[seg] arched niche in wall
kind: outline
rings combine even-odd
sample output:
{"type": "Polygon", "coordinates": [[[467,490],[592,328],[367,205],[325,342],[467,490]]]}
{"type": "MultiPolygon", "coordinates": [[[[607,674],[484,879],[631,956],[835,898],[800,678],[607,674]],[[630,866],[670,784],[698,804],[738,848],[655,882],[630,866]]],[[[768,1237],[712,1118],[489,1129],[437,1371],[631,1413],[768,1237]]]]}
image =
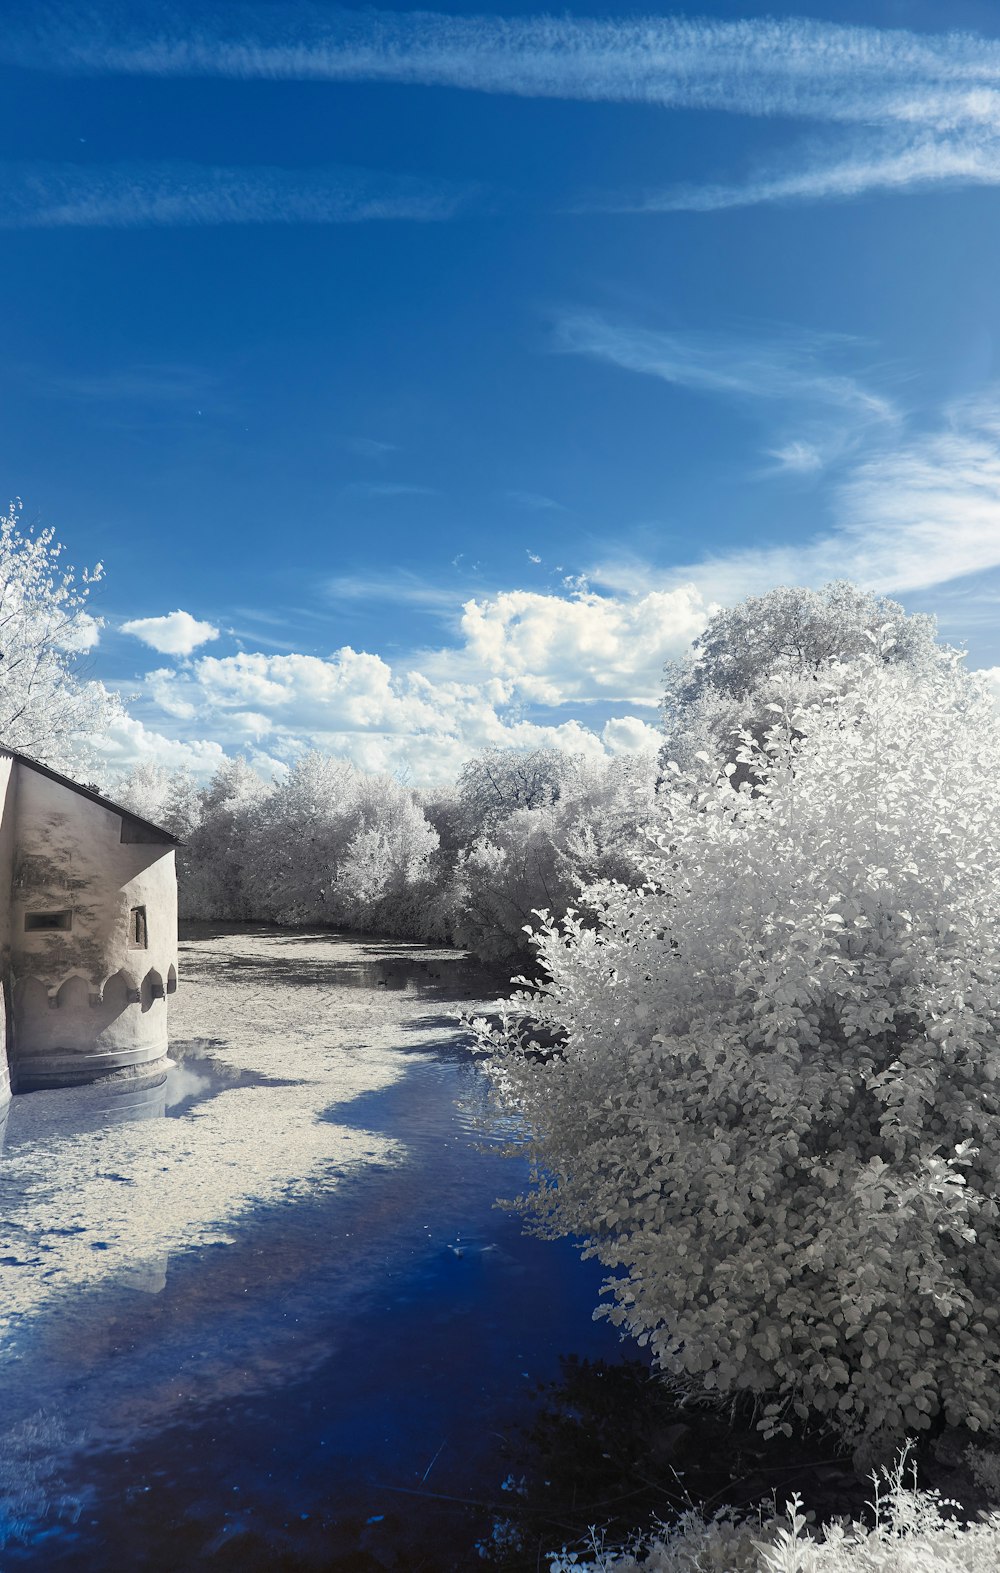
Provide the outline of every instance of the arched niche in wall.
{"type": "Polygon", "coordinates": [[[164,986],[162,976],[154,969],[150,969],[143,978],[140,993],[140,1003],[143,1014],[150,1009],[154,1001],[164,997],[164,986]]]}
{"type": "Polygon", "coordinates": [[[118,971],[105,981],[100,1000],[96,1007],[97,1019],[94,1027],[99,1031],[117,1019],[123,1014],[130,1002],[130,991],[134,993],[134,986],[131,979],[122,971],[118,971]]]}
{"type": "Polygon", "coordinates": [[[39,978],[32,976],[26,976],[17,980],[13,994],[13,1006],[15,1025],[27,1020],[33,1019],[50,1009],[48,991],[39,978]]]}
{"type": "Polygon", "coordinates": [[[55,996],[56,1006],[61,1011],[81,1012],[89,1008],[89,982],[81,974],[72,974],[62,982],[55,996]]]}
{"type": "Polygon", "coordinates": [[[177,975],[176,968],[171,964],[168,968],[166,987],[166,993],[169,995],[177,991],[177,975]]]}

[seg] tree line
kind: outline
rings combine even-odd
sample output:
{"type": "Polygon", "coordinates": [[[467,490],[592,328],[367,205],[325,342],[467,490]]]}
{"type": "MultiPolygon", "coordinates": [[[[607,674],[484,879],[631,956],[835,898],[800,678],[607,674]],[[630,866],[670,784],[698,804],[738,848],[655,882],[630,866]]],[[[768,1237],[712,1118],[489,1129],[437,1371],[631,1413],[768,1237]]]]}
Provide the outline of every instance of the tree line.
{"type": "Polygon", "coordinates": [[[654,811],[657,771],[655,758],[630,756],[593,762],[551,750],[518,751],[487,748],[467,763],[451,792],[420,792],[387,775],[368,774],[344,760],[313,752],[303,755],[279,782],[266,783],[242,757],[224,763],[207,786],[199,786],[189,772],[142,764],[114,788],[117,801],[179,835],[179,898],[185,918],[313,924],[461,945],[509,977],[533,964],[534,950],[528,934],[539,910],[564,913],[581,888],[600,879],[639,882],[642,834],[654,811]]]}

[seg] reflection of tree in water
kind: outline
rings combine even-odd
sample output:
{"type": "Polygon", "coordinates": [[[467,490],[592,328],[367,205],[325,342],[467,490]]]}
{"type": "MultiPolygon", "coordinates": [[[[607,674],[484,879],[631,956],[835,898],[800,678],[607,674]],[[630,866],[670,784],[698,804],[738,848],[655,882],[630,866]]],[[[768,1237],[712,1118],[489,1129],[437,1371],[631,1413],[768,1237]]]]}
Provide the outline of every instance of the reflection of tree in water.
{"type": "Polygon", "coordinates": [[[392,991],[439,991],[451,997],[480,997],[508,984],[461,951],[429,951],[426,945],[401,941],[367,941],[331,930],[277,931],[271,926],[248,924],[243,928],[191,922],[182,926],[181,971],[205,980],[217,976],[220,982],[313,988],[384,989],[392,991]],[[266,954],[255,948],[234,952],[234,940],[266,937],[269,948],[266,954]],[[209,944],[217,940],[221,953],[214,957],[209,944]],[[343,960],[335,954],[338,944],[345,948],[343,960]],[[286,954],[273,954],[276,946],[286,954]]]}
{"type": "Polygon", "coordinates": [[[40,1521],[78,1523],[85,1505],[85,1492],[67,1489],[60,1477],[59,1460],[84,1448],[87,1439],[86,1432],[71,1428],[60,1415],[43,1409],[16,1424],[7,1435],[4,1449],[0,1451],[0,1549],[29,1535],[40,1521]]]}
{"type": "MultiPolygon", "coordinates": [[[[503,1514],[509,1544],[490,1547],[486,1563],[507,1573],[535,1568],[537,1553],[563,1545],[572,1550],[590,1550],[589,1526],[601,1524],[609,1547],[648,1533],[655,1519],[670,1524],[686,1509],[697,1506],[708,1517],[724,1506],[751,1513],[758,1504],[780,1510],[794,1491],[820,1524],[837,1517],[870,1521],[871,1481],[856,1474],[849,1455],[817,1427],[788,1438],[765,1440],[756,1428],[756,1414],[751,1399],[741,1405],[683,1404],[644,1361],[631,1359],[612,1364],[569,1357],[561,1360],[561,1380],[540,1386],[533,1416],[504,1439],[503,1456],[508,1473],[503,1514]]],[[[918,1466],[921,1485],[961,1499],[971,1515],[987,1505],[966,1466],[933,1446],[924,1449],[918,1466]]]]}

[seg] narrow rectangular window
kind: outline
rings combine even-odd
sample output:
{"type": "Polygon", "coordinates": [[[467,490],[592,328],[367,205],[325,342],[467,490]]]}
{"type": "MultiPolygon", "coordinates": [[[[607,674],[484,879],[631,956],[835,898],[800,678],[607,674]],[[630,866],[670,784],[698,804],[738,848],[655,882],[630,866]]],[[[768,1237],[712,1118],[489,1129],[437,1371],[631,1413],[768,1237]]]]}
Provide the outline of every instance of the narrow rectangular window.
{"type": "Polygon", "coordinates": [[[69,909],[59,911],[30,911],[25,913],[25,932],[33,932],[59,930],[68,931],[72,926],[72,913],[69,909]]]}
{"type": "Polygon", "coordinates": [[[145,906],[130,908],[129,948],[139,948],[144,949],[148,947],[148,936],[146,910],[145,906]]]}

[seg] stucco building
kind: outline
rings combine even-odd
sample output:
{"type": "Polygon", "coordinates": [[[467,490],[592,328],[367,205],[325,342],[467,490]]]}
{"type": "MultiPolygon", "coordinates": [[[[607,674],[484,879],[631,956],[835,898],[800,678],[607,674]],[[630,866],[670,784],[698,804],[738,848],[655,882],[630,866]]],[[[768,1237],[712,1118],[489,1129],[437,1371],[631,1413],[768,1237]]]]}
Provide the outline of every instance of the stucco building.
{"type": "Polygon", "coordinates": [[[114,1071],[153,1070],[167,1053],[167,997],[177,986],[176,839],[170,833],[22,754],[0,747],[0,1100],[11,1091],[86,1083],[114,1071]]]}

